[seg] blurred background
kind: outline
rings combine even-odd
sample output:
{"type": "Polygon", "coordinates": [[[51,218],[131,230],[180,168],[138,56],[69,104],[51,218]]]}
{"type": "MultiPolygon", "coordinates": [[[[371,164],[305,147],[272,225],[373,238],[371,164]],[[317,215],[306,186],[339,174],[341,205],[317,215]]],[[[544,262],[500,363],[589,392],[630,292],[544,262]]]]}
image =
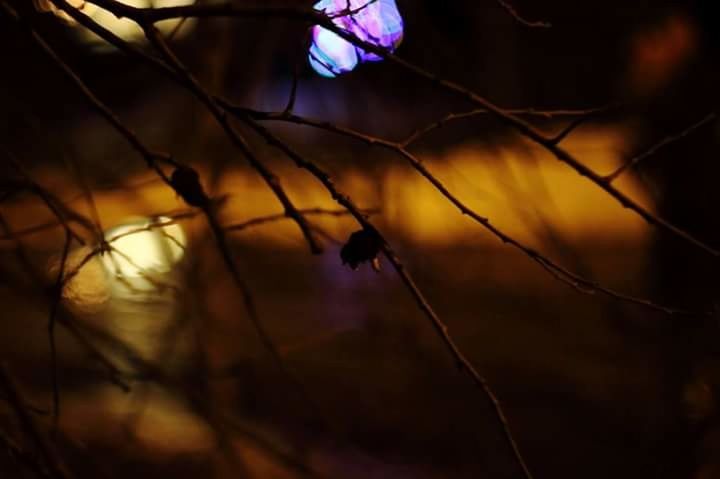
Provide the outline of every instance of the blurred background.
{"type": "MultiPolygon", "coordinates": [[[[224,226],[242,225],[226,234],[238,268],[253,294],[260,320],[280,353],[281,366],[262,345],[203,216],[186,205],[95,110],[13,19],[0,14],[0,182],[0,357],[72,477],[281,478],[410,478],[521,477],[486,398],[459,369],[387,261],[377,273],[364,264],[355,272],[340,262],[339,249],[358,225],[347,214],[308,215],[326,250],[312,256],[295,223],[282,217],[247,226],[242,223],[283,213],[282,206],[201,104],[183,88],[77,26],[46,13],[33,18],[36,28],[61,57],[145,144],[197,169],[224,226]],[[61,415],[53,428],[53,371],[48,334],[53,283],[62,263],[65,232],[48,203],[56,206],[88,244],[70,249],[66,269],[77,272],[63,288],[56,331],[61,415]],[[91,227],[99,227],[116,252],[92,256],[99,240],[91,227]],[[20,180],[41,186],[44,196],[12,189],[20,180]]],[[[717,317],[670,315],[571,288],[461,214],[398,154],[318,129],[272,121],[266,125],[304,155],[322,165],[385,234],[467,356],[486,377],[501,400],[521,450],[536,478],[605,477],[720,478],[720,431],[716,409],[720,380],[717,317]]],[[[406,31],[397,55],[473,90],[503,107],[572,110],[613,106],[582,123],[562,144],[585,164],[603,174],[708,116],[718,107],[718,12],[712,1],[513,1],[524,18],[552,22],[552,28],[530,28],[518,22],[493,0],[397,0],[406,31]]],[[[690,246],[652,228],[589,181],[488,115],[450,122],[418,140],[409,148],[453,193],[495,225],[581,275],[616,290],[692,311],[715,311],[718,295],[717,263],[690,246]]],[[[173,48],[208,90],[249,108],[279,112],[286,106],[297,70],[296,113],[396,141],[452,112],[470,111],[474,106],[386,62],[364,64],[335,80],[318,76],[307,64],[307,25],[291,19],[207,19],[170,20],[159,25],[173,48]]],[[[718,123],[711,120],[617,179],[616,186],[643,205],[712,245],[718,246],[718,123]]],[[[340,210],[321,184],[238,123],[253,150],[277,175],[298,209],[340,210]]],[[[90,16],[140,48],[151,50],[136,27],[96,8],[90,16]]],[[[4,395],[0,392],[1,436],[33,451],[4,395]]],[[[0,444],[1,477],[32,477],[6,443],[0,444]]],[[[526,118],[545,132],[559,132],[576,117],[532,115],[526,118]]],[[[239,5],[312,7],[312,1],[234,1],[239,5]]],[[[124,0],[140,7],[188,4],[182,0],[124,0]]]]}

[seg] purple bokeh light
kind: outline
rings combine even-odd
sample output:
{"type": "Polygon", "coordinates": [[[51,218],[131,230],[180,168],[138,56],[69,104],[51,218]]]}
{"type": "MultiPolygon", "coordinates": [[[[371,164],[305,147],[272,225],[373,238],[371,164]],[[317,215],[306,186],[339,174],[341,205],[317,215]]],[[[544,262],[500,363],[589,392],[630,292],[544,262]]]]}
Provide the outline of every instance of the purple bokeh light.
{"type": "MultiPolygon", "coordinates": [[[[330,16],[339,15],[332,20],[335,25],[363,40],[383,48],[391,52],[397,48],[403,39],[403,22],[394,0],[320,0],[313,8],[330,16]],[[343,14],[349,10],[355,12],[349,15],[343,14]]],[[[354,69],[357,64],[366,61],[380,61],[382,57],[354,46],[334,33],[317,25],[312,28],[312,41],[309,53],[309,63],[319,75],[331,78],[354,69]]]]}

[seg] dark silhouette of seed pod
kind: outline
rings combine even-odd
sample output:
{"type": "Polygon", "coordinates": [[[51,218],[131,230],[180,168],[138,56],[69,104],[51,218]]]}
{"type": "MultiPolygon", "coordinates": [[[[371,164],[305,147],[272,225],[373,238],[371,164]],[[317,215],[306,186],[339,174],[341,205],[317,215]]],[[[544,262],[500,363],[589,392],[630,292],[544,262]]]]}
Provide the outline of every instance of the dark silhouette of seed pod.
{"type": "Polygon", "coordinates": [[[198,207],[205,207],[208,203],[209,199],[205,193],[199,179],[198,173],[192,168],[185,166],[179,166],[172,173],[170,179],[170,184],[174,189],[183,199],[188,205],[198,207]]]}
{"type": "Polygon", "coordinates": [[[377,258],[383,243],[377,232],[366,229],[362,229],[351,234],[348,240],[341,250],[340,255],[343,264],[347,264],[355,271],[361,263],[370,262],[374,265],[377,264],[377,258]]]}

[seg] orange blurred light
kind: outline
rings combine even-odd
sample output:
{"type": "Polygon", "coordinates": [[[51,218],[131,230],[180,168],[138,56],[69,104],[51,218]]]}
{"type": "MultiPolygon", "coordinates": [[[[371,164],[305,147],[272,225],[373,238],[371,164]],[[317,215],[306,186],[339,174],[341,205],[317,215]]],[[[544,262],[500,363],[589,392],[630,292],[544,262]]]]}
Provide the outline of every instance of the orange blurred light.
{"type": "Polygon", "coordinates": [[[633,39],[631,45],[628,81],[632,90],[636,95],[645,96],[654,94],[666,86],[675,76],[698,48],[699,36],[696,25],[685,15],[676,14],[668,17],[651,28],[637,33],[633,39]]]}

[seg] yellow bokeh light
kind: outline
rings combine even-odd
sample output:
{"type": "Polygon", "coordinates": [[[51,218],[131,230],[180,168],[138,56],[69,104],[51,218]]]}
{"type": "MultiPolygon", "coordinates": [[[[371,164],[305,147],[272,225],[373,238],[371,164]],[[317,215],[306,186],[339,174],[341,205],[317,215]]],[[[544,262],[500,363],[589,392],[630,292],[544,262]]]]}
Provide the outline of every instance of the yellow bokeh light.
{"type": "MultiPolygon", "coordinates": [[[[510,138],[504,142],[490,147],[480,144],[457,145],[442,151],[417,153],[418,157],[448,189],[470,207],[517,240],[534,245],[545,240],[545,231],[550,228],[573,245],[620,244],[638,246],[649,240],[652,231],[643,219],[620,205],[612,197],[543,150],[518,138],[510,138]]],[[[390,158],[382,172],[374,176],[361,169],[346,168],[336,176],[338,186],[350,195],[357,204],[366,208],[379,207],[381,211],[375,218],[385,230],[428,247],[446,247],[461,244],[473,244],[503,248],[502,243],[452,205],[425,179],[399,158],[390,158]]],[[[180,211],[186,207],[178,196],[150,172],[126,180],[133,189],[133,195],[122,189],[95,192],[94,196],[104,224],[122,223],[129,215],[155,216],[161,212],[180,211]]],[[[220,179],[216,190],[227,197],[218,211],[220,223],[229,225],[268,215],[282,213],[281,206],[263,181],[246,170],[228,168],[220,179]]],[[[634,132],[628,128],[587,126],[566,139],[563,146],[600,174],[610,173],[625,160],[634,132]]],[[[318,182],[304,181],[294,166],[279,164],[274,168],[280,178],[288,179],[283,186],[298,208],[339,209],[338,205],[318,182]]],[[[274,248],[306,249],[296,224],[286,220],[232,233],[232,237],[274,248]]],[[[5,213],[17,231],[54,220],[42,203],[24,202],[5,213]]],[[[615,182],[619,189],[651,211],[655,202],[645,186],[631,171],[615,182]]],[[[310,219],[330,234],[343,241],[356,226],[350,217],[316,217],[310,219]]],[[[37,247],[55,247],[61,232],[56,235],[29,234],[24,239],[37,247]]],[[[206,223],[200,218],[193,220],[185,218],[182,227],[194,234],[206,234],[206,223]]],[[[56,172],[48,171],[47,178],[57,178],[56,172]]],[[[209,174],[198,165],[201,176],[209,174]]]]}
{"type": "Polygon", "coordinates": [[[193,454],[207,453],[216,447],[216,441],[212,430],[206,422],[170,392],[158,386],[149,385],[126,393],[117,388],[102,385],[96,388],[78,393],[69,392],[65,398],[63,412],[61,419],[63,431],[75,440],[111,444],[122,441],[126,448],[123,452],[150,450],[159,461],[172,457],[193,454]],[[99,421],[103,421],[105,428],[92,427],[99,421]],[[137,415],[137,407],[142,400],[142,414],[137,415]],[[132,435],[134,441],[127,441],[128,433],[132,435]]]}
{"type": "Polygon", "coordinates": [[[105,239],[111,245],[112,250],[103,256],[103,264],[108,271],[115,276],[130,278],[143,277],[149,275],[167,273],[183,257],[186,237],[181,227],[165,217],[159,217],[155,219],[142,219],[117,226],[106,232],[105,239]]]}
{"type": "MultiPolygon", "coordinates": [[[[85,12],[96,22],[122,39],[128,41],[138,41],[144,39],[144,34],[141,28],[132,20],[125,18],[119,18],[110,12],[93,5],[91,9],[86,8],[85,12]]],[[[156,25],[161,32],[167,34],[172,33],[175,38],[181,37],[189,32],[195,23],[194,19],[173,19],[160,22],[156,25]]],[[[122,0],[122,3],[135,7],[142,8],[154,7],[155,8],[181,6],[194,4],[196,0],[122,0]]],[[[87,42],[99,48],[104,48],[108,45],[90,30],[82,29],[82,35],[87,42]]]]}
{"type": "MultiPolygon", "coordinates": [[[[76,314],[95,314],[104,310],[111,296],[110,290],[105,271],[101,263],[95,255],[93,249],[88,246],[83,246],[70,252],[65,265],[64,272],[66,280],[62,292],[62,297],[66,306],[76,314]]],[[[61,267],[60,255],[53,258],[49,271],[51,277],[55,279],[61,267]]]]}

